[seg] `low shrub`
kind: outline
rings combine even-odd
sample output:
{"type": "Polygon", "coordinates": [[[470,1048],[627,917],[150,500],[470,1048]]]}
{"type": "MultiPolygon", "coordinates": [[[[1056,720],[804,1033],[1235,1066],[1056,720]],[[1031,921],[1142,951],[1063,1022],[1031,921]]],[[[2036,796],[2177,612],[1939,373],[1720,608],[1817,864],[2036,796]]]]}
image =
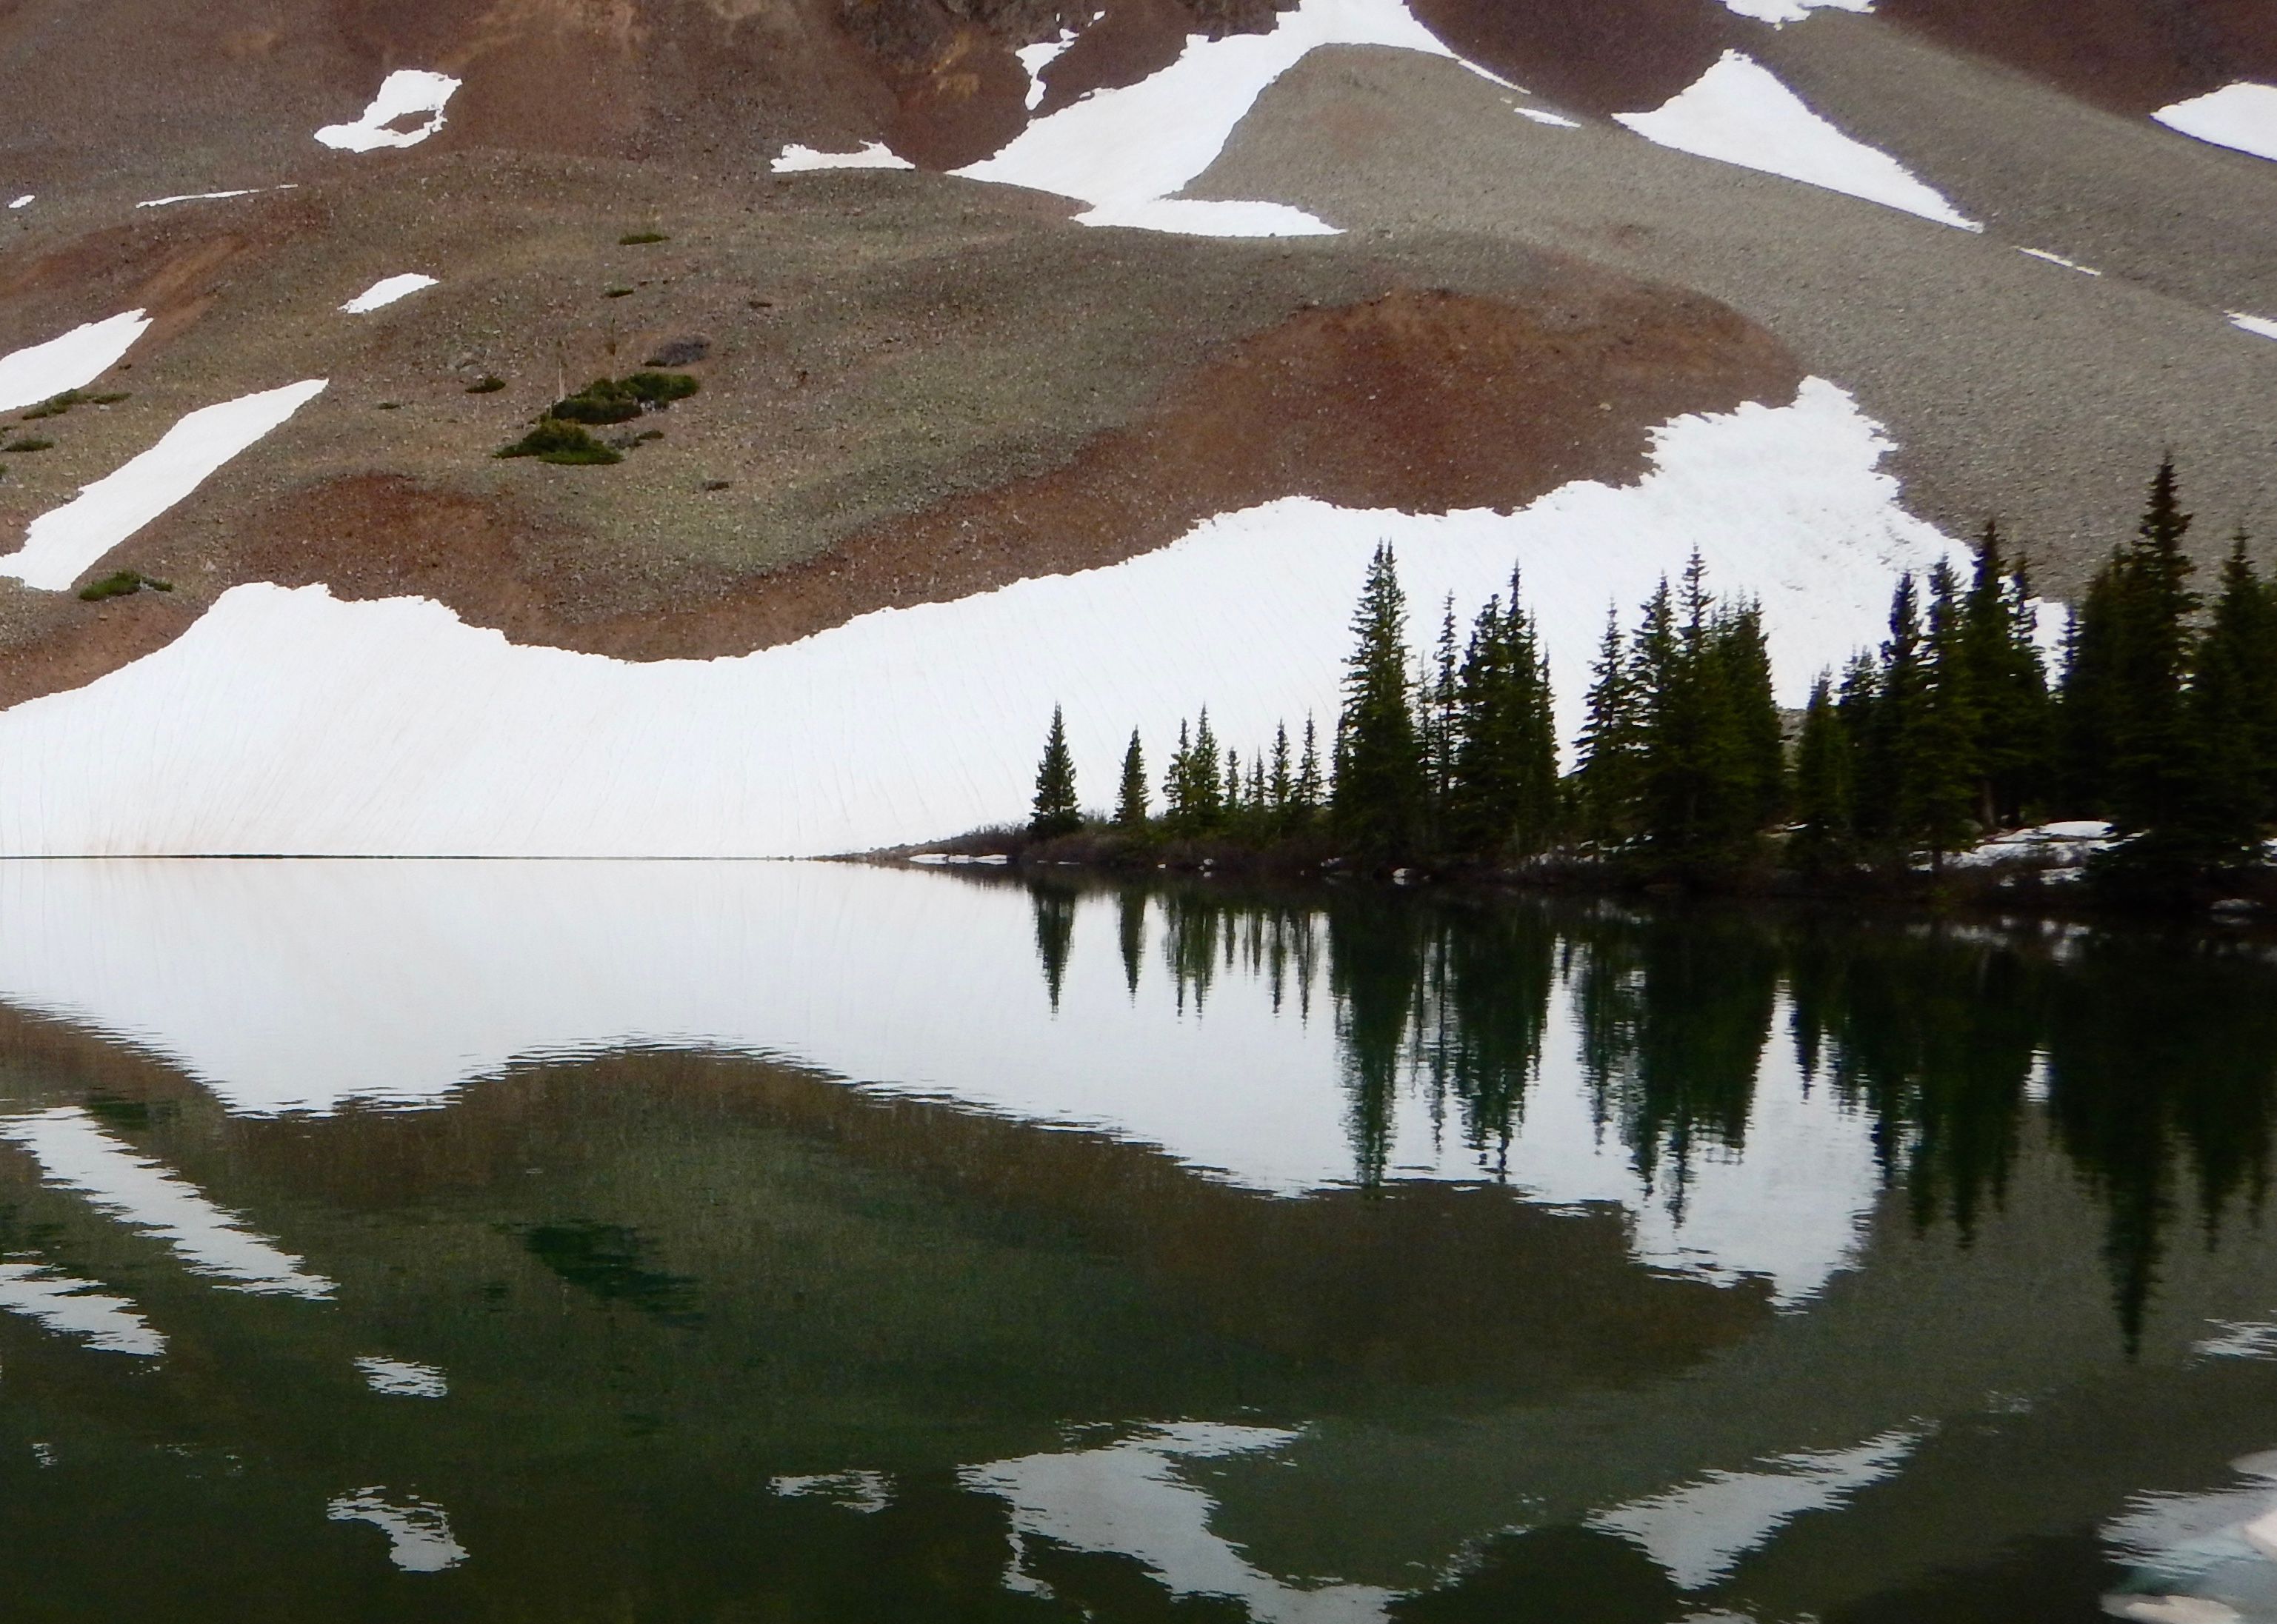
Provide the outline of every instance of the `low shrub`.
{"type": "Polygon", "coordinates": [[[487,374],[465,388],[465,392],[471,394],[484,394],[500,391],[506,388],[506,381],[497,376],[487,374]]]}
{"type": "Polygon", "coordinates": [[[54,444],[51,440],[34,436],[19,436],[0,446],[0,453],[31,453],[50,449],[54,444]]]}
{"type": "Polygon", "coordinates": [[[85,601],[95,602],[118,596],[132,595],[145,588],[161,592],[171,592],[173,588],[171,583],[146,576],[133,569],[122,569],[95,581],[80,590],[77,596],[85,601]]]}
{"type": "Polygon", "coordinates": [[[604,297],[613,299],[621,298],[631,295],[636,290],[632,287],[624,285],[615,285],[604,290],[604,297]]]}
{"type": "Polygon", "coordinates": [[[599,378],[549,408],[547,415],[566,421],[601,426],[630,421],[646,410],[664,408],[698,391],[698,381],[684,374],[644,371],[621,379],[599,378]]]}
{"type": "Polygon", "coordinates": [[[63,415],[74,406],[81,405],[107,406],[130,398],[129,391],[88,392],[74,389],[64,391],[24,412],[21,415],[26,421],[63,415]]]}
{"type": "Polygon", "coordinates": [[[622,461],[622,453],[598,441],[580,425],[549,416],[542,419],[523,438],[492,453],[498,459],[533,457],[544,462],[561,466],[605,466],[622,461]]]}
{"type": "Polygon", "coordinates": [[[654,231],[627,232],[619,239],[619,246],[640,246],[670,241],[670,238],[666,234],[654,231]]]}

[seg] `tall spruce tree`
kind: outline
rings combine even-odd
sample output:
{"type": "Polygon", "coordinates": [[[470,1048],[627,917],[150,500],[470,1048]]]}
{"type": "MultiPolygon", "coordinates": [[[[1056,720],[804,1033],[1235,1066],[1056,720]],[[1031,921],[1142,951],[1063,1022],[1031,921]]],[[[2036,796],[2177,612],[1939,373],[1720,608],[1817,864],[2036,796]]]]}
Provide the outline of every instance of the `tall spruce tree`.
{"type": "Polygon", "coordinates": [[[1393,551],[1387,542],[1376,548],[1352,622],[1354,647],[1347,663],[1331,810],[1338,832],[1357,854],[1374,861],[1413,854],[1421,832],[1427,799],[1426,770],[1411,692],[1405,594],[1398,584],[1393,551]]]}
{"type": "Polygon", "coordinates": [[[2258,841],[2264,826],[2277,814],[2277,597],[2253,570],[2242,531],[2235,539],[2205,634],[2199,643],[2189,698],[2194,754],[2205,777],[2199,796],[2207,861],[2235,861],[2258,841]]]}
{"type": "Polygon", "coordinates": [[[1961,646],[1976,714],[1976,817],[1987,828],[2012,827],[2024,821],[2025,808],[2045,798],[2047,788],[2050,716],[2047,675],[2039,649],[2029,578],[2023,559],[2005,560],[1998,522],[1988,521],[1977,546],[1973,576],[1962,611],[1961,646]]]}
{"type": "Polygon", "coordinates": [[[1726,610],[1714,623],[1711,653],[1721,667],[1719,679],[1728,708],[1738,802],[1734,832],[1755,832],[1777,819],[1784,810],[1786,795],[1784,728],[1777,703],[1761,603],[1751,599],[1726,610]]]}
{"type": "Polygon", "coordinates": [[[1082,823],[1077,795],[1075,768],[1067,742],[1061,708],[1055,706],[1047,744],[1038,771],[1029,832],[1038,839],[1049,839],[1075,832],[1082,823]]]}
{"type": "Polygon", "coordinates": [[[2117,563],[2118,639],[2109,794],[2112,821],[2124,833],[2170,830],[2187,839],[2201,774],[2185,712],[2184,687],[2193,652],[2189,616],[2197,601],[2186,584],[2194,566],[2181,549],[2192,519],[2181,509],[2174,465],[2170,457],[2159,467],[2135,541],[2125,549],[2117,563]]]}
{"type": "Polygon", "coordinates": [[[1793,787],[1793,811],[1798,826],[1796,852],[1807,867],[1824,867],[1847,854],[1852,837],[1853,740],[1837,705],[1831,675],[1823,672],[1813,685],[1797,745],[1793,787]]]}
{"type": "Polygon", "coordinates": [[[1302,750],[1289,800],[1292,823],[1308,823],[1318,816],[1325,803],[1327,790],[1314,718],[1308,713],[1305,725],[1302,750]]]}
{"type": "Polygon", "coordinates": [[[1449,791],[1449,828],[1458,848],[1482,856],[1533,853],[1547,846],[1557,832],[1559,806],[1555,729],[1549,670],[1534,623],[1522,604],[1520,580],[1514,570],[1508,608],[1491,596],[1474,621],[1457,682],[1455,757],[1449,791]]]}
{"type": "Polygon", "coordinates": [[[1268,804],[1276,833],[1285,833],[1294,788],[1294,777],[1290,740],[1284,722],[1277,724],[1268,792],[1268,804]]]}
{"type": "Polygon", "coordinates": [[[1621,630],[1617,610],[1609,608],[1605,630],[1592,669],[1574,784],[1574,798],[1581,830],[1591,838],[1604,842],[1627,838],[1635,829],[1642,767],[1643,725],[1641,698],[1635,666],[1621,630]]]}
{"type": "Polygon", "coordinates": [[[1978,799],[1981,774],[1976,749],[1981,713],[1959,586],[1951,566],[1940,558],[1930,571],[1928,626],[1923,646],[1921,700],[1907,718],[1900,752],[1904,779],[1900,798],[1901,816],[1908,839],[1924,845],[1939,869],[1945,855],[1965,843],[1978,799]]]}
{"type": "Polygon", "coordinates": [[[1207,708],[1202,707],[1197,719],[1192,747],[1187,757],[1188,780],[1186,790],[1191,832],[1203,832],[1217,828],[1224,812],[1224,794],[1216,737],[1210,723],[1207,708]]]}
{"type": "Polygon", "coordinates": [[[1730,856],[1740,836],[1755,828],[1751,761],[1744,740],[1744,701],[1730,687],[1736,664],[1721,645],[1725,630],[1706,587],[1704,561],[1695,552],[1686,572],[1679,611],[1668,626],[1654,623],[1667,612],[1665,587],[1648,607],[1646,682],[1649,702],[1643,801],[1647,839],[1670,860],[1688,864],[1730,856]]]}
{"type": "Polygon", "coordinates": [[[1149,786],[1139,732],[1133,728],[1122,766],[1116,823],[1128,831],[1145,827],[1149,816],[1149,786]]]}

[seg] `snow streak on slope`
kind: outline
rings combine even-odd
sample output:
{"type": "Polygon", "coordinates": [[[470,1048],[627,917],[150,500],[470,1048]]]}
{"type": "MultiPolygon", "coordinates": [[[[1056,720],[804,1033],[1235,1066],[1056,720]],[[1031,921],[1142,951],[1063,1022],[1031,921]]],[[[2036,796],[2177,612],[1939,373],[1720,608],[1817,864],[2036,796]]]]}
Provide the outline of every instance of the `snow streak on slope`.
{"type": "Polygon", "coordinates": [[[415,292],[437,285],[435,278],[418,273],[404,273],[380,280],[359,295],[339,307],[343,313],[363,314],[382,308],[415,292]]]}
{"type": "Polygon", "coordinates": [[[86,1112],[72,1106],[0,1120],[0,1136],[28,1150],[50,1182],[85,1195],[99,1210],[164,1240],[192,1271],[232,1282],[236,1289],[318,1299],[332,1295],[332,1282],[312,1274],[269,1240],[243,1227],[240,1221],[184,1180],[107,1134],[86,1112]]]}
{"type": "Polygon", "coordinates": [[[273,429],[324,388],[326,380],[310,380],[193,411],[179,421],[157,444],[105,477],[86,487],[72,502],[37,517],[27,529],[22,548],[0,559],[0,573],[41,589],[64,590],[107,552],[189,494],[221,467],[273,429]]]}
{"type": "Polygon", "coordinates": [[[892,170],[912,170],[915,164],[895,155],[881,142],[871,141],[851,153],[830,153],[795,143],[788,145],[771,163],[772,171],[777,174],[820,171],[877,169],[892,170]]]}
{"type": "MultiPolygon", "coordinates": [[[[28,702],[0,720],[0,854],[92,855],[226,854],[668,856],[805,855],[926,840],[1017,815],[1029,801],[1038,744],[1054,703],[1064,704],[1079,771],[1093,791],[1109,784],[1133,725],[1159,750],[1206,703],[1222,738],[1245,751],[1269,740],[1276,722],[1333,721],[1351,608],[1375,544],[1392,542],[1410,597],[1430,620],[1448,594],[1466,618],[1522,563],[1557,684],[1561,727],[1571,737],[1609,602],[1628,611],[1698,548],[1718,589],[1763,597],[1783,702],[1801,703],[1813,676],[1879,635],[1894,573],[1968,555],[1899,506],[1881,434],[1834,385],[1810,379],[1791,406],[1681,418],[1655,431],[1654,468],[1634,487],[1574,482],[1514,514],[1348,511],[1294,498],[1207,521],[1171,547],[1102,569],[1025,581],[956,602],[879,611],[795,643],[735,658],[639,664],[509,642],[423,599],[339,603],[323,588],[234,588],[178,641],[81,689],[28,702]]],[[[65,584],[94,554],[64,559],[44,546],[34,584],[65,584]]]]}
{"type": "Polygon", "coordinates": [[[34,200],[34,194],[26,194],[16,197],[10,201],[7,206],[10,210],[19,210],[30,205],[34,200]]]}
{"type": "Polygon", "coordinates": [[[354,123],[326,125],[315,133],[315,140],[336,149],[363,152],[383,148],[407,148],[422,142],[445,125],[445,107],[462,81],[441,73],[418,70],[399,70],[390,73],[362,116],[354,123]],[[424,123],[405,131],[387,127],[420,114],[429,115],[424,123]]]}
{"type": "Polygon", "coordinates": [[[2220,90],[2162,109],[2151,117],[2171,128],[2206,142],[2226,147],[2277,162],[2277,86],[2236,82],[2220,90]]]}
{"type": "Polygon", "coordinates": [[[1237,126],[1267,87],[1316,47],[1376,44],[1459,60],[1396,0],[1304,0],[1267,34],[1238,34],[1216,41],[1193,34],[1177,62],[1135,86],[1099,92],[1032,123],[997,155],[955,172],[969,178],[1037,189],[1081,200],[1093,206],[1078,221],[1205,235],[1248,236],[1321,234],[1334,229],[1303,211],[1282,204],[1170,199],[1215,163],[1237,126]]]}
{"type": "Polygon", "coordinates": [[[2267,338],[2277,339],[2277,319],[2258,316],[2244,313],[2230,312],[2228,316],[2233,324],[2244,330],[2267,338]]]}
{"type": "Polygon", "coordinates": [[[54,1332],[84,1338],[93,1349],[149,1357],[163,1353],[166,1339],[146,1322],[128,1300],[104,1294],[93,1283],[58,1274],[42,1265],[23,1262],[0,1262],[0,1311],[20,1314],[54,1332]]]}
{"type": "MultiPolygon", "coordinates": [[[[808,1066],[864,1086],[1159,1147],[1177,1162],[1246,1188],[1291,1196],[1356,1180],[1347,1053],[1321,971],[1308,996],[1246,962],[1222,967],[1204,1006],[1171,975],[1171,922],[1158,902],[1128,922],[1111,896],[1077,900],[1055,1006],[1038,970],[1034,907],[1024,887],[975,885],[934,875],[838,864],[0,862],[0,998],[169,1059],[239,1114],[441,1104],[463,1084],[523,1061],[640,1046],[714,1049],[808,1066]],[[1121,944],[1133,925],[1139,984],[1130,987],[1121,944]]],[[[1583,992],[1573,968],[1551,990],[1540,1058],[1504,1172],[1515,1189],[1554,1207],[1614,1206],[1632,1214],[1630,1251],[1644,1265],[1716,1280],[1761,1275],[1781,1303],[1807,1299],[1849,1262],[1882,1185],[1870,1120],[1803,1076],[1793,1044],[1766,1043],[1738,1149],[1694,1142],[1676,1179],[1674,1147],[1662,1143],[1649,1179],[1626,1133],[1608,1130],[1603,1079],[1586,1067],[1583,992]]],[[[1382,1164],[1392,1178],[1476,1181],[1497,1176],[1487,1157],[1447,1127],[1420,1071],[1389,1100],[1382,1164]]]]}
{"type": "Polygon", "coordinates": [[[83,324],[57,338],[0,356],[0,413],[15,412],[68,390],[85,386],[117,363],[151,323],[145,312],[139,307],[98,322],[83,324]]]}
{"type": "Polygon", "coordinates": [[[1871,12],[1873,0],[1722,0],[1727,9],[1740,16],[1778,26],[1805,19],[1813,9],[1834,9],[1860,13],[1871,12]]]}
{"type": "Polygon", "coordinates": [[[1684,152],[1805,182],[1973,231],[1983,228],[1960,214],[1948,201],[1906,171],[1895,159],[1845,134],[1813,110],[1764,67],[1740,51],[1729,51],[1695,83],[1654,112],[1615,115],[1618,121],[1654,142],[1684,152]]]}

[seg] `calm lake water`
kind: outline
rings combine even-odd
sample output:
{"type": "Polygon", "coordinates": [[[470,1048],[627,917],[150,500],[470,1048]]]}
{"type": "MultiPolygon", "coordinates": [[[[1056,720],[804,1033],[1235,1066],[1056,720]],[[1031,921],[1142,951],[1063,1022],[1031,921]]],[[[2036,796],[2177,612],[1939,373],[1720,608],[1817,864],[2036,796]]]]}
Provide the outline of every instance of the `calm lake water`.
{"type": "Polygon", "coordinates": [[[1141,892],[829,865],[119,862],[0,865],[0,1605],[8,1618],[117,1620],[1541,1620],[1544,1624],[2030,1624],[2102,1617],[2276,1620],[2277,1438],[2277,1244],[2264,1212],[2277,1099],[2277,960],[2263,943],[2057,927],[1985,928],[1336,892],[1291,899],[1199,884],[1141,892]]]}

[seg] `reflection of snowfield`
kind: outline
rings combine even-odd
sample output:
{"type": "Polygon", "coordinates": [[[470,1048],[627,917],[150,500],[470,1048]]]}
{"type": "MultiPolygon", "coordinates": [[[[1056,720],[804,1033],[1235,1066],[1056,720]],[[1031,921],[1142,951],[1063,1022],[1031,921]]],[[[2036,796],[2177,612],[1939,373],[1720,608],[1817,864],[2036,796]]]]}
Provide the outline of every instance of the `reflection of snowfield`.
{"type": "MultiPolygon", "coordinates": [[[[1557,686],[1560,726],[1572,737],[1609,603],[1633,607],[1699,549],[1718,591],[1762,596],[1783,702],[1801,703],[1814,675],[1880,635],[1894,573],[1967,555],[1898,505],[1896,482],[1877,469],[1889,444],[1841,390],[1813,379],[1791,406],[1681,418],[1655,431],[1654,467],[1633,486],[1573,482],[1515,513],[1363,512],[1295,498],[1211,520],[1173,545],[1109,567],[1030,580],[953,602],[878,611],[794,643],[735,658],[638,664],[508,642],[421,598],[339,603],[320,588],[237,587],[176,642],[81,689],[31,701],[0,717],[0,852],[9,855],[277,854],[575,856],[765,856],[841,852],[939,838],[1024,813],[1051,706],[1064,703],[1081,784],[1103,798],[1133,725],[1162,761],[1182,720],[1209,705],[1221,738],[1248,754],[1282,722],[1333,724],[1352,606],[1375,546],[1391,541],[1421,632],[1450,594],[1465,618],[1521,565],[1557,686]]],[[[14,569],[62,585],[93,559],[92,542],[60,529],[130,467],[45,519],[14,569]]],[[[207,411],[290,405],[287,391],[207,411]]]]}
{"type": "MultiPolygon", "coordinates": [[[[1320,964],[1307,1011],[1292,980],[1276,1013],[1269,976],[1222,967],[1200,1013],[1165,972],[1167,926],[1159,907],[1144,918],[1138,992],[1127,986],[1114,899],[1080,903],[1055,1013],[1039,971],[1033,909],[1025,891],[866,868],[781,864],[0,864],[0,997],[83,1022],[172,1059],[240,1112],[334,1109],[350,1100],[430,1104],[518,1059],[639,1043],[711,1046],[789,1058],[867,1084],[1138,1140],[1247,1188],[1288,1195],[1350,1181],[1356,1169],[1344,1064],[1320,964]]],[[[1786,1301],[1808,1295],[1844,1264],[1877,1188],[1869,1129],[1822,1089],[1807,1093],[1784,1040],[1768,1043],[1743,1155],[1699,1156],[1681,1203],[1666,1173],[1649,1193],[1624,1143],[1593,1118],[1569,985],[1553,991],[1542,1061],[1508,1161],[1512,1184],[1551,1203],[1615,1203],[1636,1216],[1632,1246],[1648,1264],[1719,1277],[1760,1273],[1786,1301]]],[[[1396,1100],[1385,1163],[1395,1178],[1478,1180],[1480,1160],[1413,1083],[1396,1100]]]]}
{"type": "Polygon", "coordinates": [[[2277,1620],[2277,1451],[2234,1462],[2248,1486],[2195,1494],[2151,1493],[2138,1496],[2101,1531],[2116,1558],[2136,1567],[2127,1584],[2106,1600],[2107,1613],[2145,1624],[2264,1624],[2277,1620]]]}

